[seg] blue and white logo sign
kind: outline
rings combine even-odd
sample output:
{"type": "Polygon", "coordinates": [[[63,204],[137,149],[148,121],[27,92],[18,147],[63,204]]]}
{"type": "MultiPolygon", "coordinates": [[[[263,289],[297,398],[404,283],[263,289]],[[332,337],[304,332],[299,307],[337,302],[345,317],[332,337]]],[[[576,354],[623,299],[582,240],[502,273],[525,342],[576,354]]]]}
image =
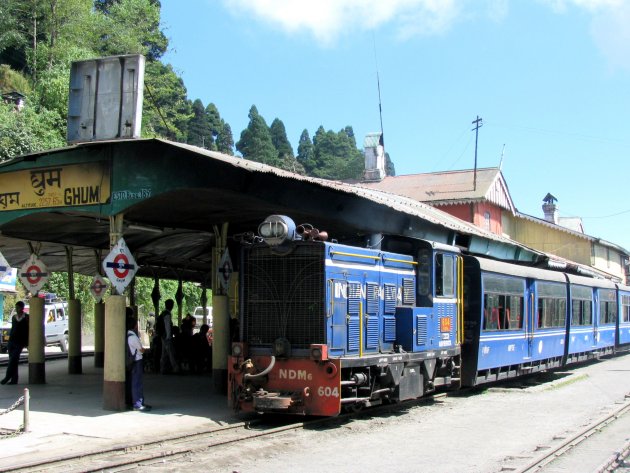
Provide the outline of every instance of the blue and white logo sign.
{"type": "Polygon", "coordinates": [[[41,288],[49,280],[49,274],[46,266],[35,254],[31,254],[30,256],[20,269],[19,276],[21,281],[25,287],[31,294],[36,295],[41,288]]]}
{"type": "Polygon", "coordinates": [[[2,254],[1,252],[0,254],[0,279],[2,279],[5,275],[5,274],[9,273],[11,269],[8,263],[2,254]]]}
{"type": "Polygon", "coordinates": [[[109,286],[109,284],[104,278],[97,274],[94,277],[90,286],[90,291],[93,297],[95,298],[96,302],[100,302],[102,299],[109,286]]]}
{"type": "Polygon", "coordinates": [[[103,270],[118,294],[122,294],[127,285],[131,282],[137,271],[137,265],[123,238],[121,238],[104,260],[103,263],[103,270]]]}
{"type": "Polygon", "coordinates": [[[228,290],[230,278],[233,272],[233,267],[229,253],[227,247],[223,254],[219,264],[218,270],[218,278],[220,283],[224,290],[228,290]]]}

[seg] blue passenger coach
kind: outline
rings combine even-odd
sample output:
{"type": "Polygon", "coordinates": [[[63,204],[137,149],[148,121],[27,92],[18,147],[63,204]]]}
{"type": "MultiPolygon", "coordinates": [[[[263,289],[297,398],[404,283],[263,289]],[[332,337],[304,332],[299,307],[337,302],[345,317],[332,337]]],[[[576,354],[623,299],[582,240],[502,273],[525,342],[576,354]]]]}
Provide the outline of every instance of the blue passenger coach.
{"type": "Polygon", "coordinates": [[[570,274],[566,274],[569,282],[570,305],[568,339],[567,363],[582,361],[595,355],[599,356],[613,353],[615,343],[615,336],[618,310],[616,285],[608,280],[589,278],[570,274]]]}
{"type": "Polygon", "coordinates": [[[566,280],[563,273],[469,256],[464,256],[464,309],[465,315],[462,375],[462,384],[469,386],[517,376],[532,372],[561,366],[565,352],[567,297],[566,280]]]}
{"type": "Polygon", "coordinates": [[[618,327],[617,332],[617,339],[616,344],[618,349],[622,351],[630,350],[630,287],[618,285],[618,292],[619,312],[617,322],[618,327]]]}

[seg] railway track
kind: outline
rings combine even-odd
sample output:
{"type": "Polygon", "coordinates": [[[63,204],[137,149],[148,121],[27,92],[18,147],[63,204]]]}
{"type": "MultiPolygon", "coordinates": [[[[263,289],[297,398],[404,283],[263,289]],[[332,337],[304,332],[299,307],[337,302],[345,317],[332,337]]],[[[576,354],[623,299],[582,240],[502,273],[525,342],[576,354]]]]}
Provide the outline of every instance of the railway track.
{"type": "MultiPolygon", "coordinates": [[[[630,411],[630,394],[627,394],[623,403],[611,412],[593,422],[569,437],[560,442],[559,444],[548,449],[525,464],[516,468],[504,468],[516,473],[531,473],[543,471],[545,467],[549,465],[554,461],[567,454],[574,448],[600,432],[605,428],[630,411]]],[[[596,469],[597,473],[612,472],[620,465],[622,465],[630,452],[630,442],[626,442],[624,446],[614,455],[609,458],[596,469]]]]}
{"type": "MultiPolygon", "coordinates": [[[[302,422],[284,423],[278,426],[279,418],[266,417],[225,427],[187,434],[158,439],[154,442],[131,445],[120,445],[107,450],[64,455],[33,463],[0,467],[0,472],[30,473],[41,472],[51,473],[94,472],[115,472],[126,471],[138,467],[148,467],[152,465],[162,465],[196,453],[205,453],[241,442],[246,442],[265,437],[269,437],[293,430],[319,428],[335,424],[341,424],[352,419],[365,416],[377,416],[387,412],[401,411],[417,405],[433,403],[446,396],[445,392],[420,399],[366,409],[362,411],[343,414],[333,418],[324,418],[308,419],[302,422]]],[[[286,422],[287,417],[283,415],[282,420],[286,422]]]]}

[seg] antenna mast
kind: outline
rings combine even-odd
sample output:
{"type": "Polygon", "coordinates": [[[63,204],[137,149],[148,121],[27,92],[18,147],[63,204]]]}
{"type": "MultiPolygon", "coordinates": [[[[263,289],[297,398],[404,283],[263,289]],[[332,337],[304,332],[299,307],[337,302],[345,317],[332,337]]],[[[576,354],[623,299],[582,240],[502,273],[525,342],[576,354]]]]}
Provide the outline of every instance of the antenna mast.
{"type": "Polygon", "coordinates": [[[373,45],[375,61],[377,80],[378,97],[379,103],[379,113],[381,133],[380,143],[383,148],[384,153],[384,133],[383,129],[382,108],[381,94],[380,85],[380,81],[378,63],[376,51],[375,37],[373,33],[373,45]]]}
{"type": "Polygon", "coordinates": [[[482,120],[483,119],[478,116],[477,116],[476,120],[471,123],[477,126],[471,130],[476,132],[475,149],[474,169],[474,173],[473,190],[476,190],[477,170],[477,160],[478,138],[478,132],[479,128],[483,125],[482,120]]]}

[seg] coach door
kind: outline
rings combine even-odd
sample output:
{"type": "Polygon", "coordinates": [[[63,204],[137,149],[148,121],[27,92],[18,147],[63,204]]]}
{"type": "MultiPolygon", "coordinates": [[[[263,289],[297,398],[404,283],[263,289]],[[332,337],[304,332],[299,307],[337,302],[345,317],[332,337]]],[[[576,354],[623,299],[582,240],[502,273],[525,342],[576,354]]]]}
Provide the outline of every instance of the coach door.
{"type": "Polygon", "coordinates": [[[601,322],[602,317],[600,300],[601,296],[599,288],[594,290],[593,309],[593,315],[592,319],[593,327],[591,344],[592,348],[597,347],[598,343],[598,336],[599,326],[601,322]]]}
{"type": "Polygon", "coordinates": [[[536,304],[535,283],[532,281],[528,281],[526,293],[527,295],[524,332],[525,336],[527,359],[532,358],[533,354],[534,335],[536,320],[537,319],[536,314],[537,313],[536,304]]]}

